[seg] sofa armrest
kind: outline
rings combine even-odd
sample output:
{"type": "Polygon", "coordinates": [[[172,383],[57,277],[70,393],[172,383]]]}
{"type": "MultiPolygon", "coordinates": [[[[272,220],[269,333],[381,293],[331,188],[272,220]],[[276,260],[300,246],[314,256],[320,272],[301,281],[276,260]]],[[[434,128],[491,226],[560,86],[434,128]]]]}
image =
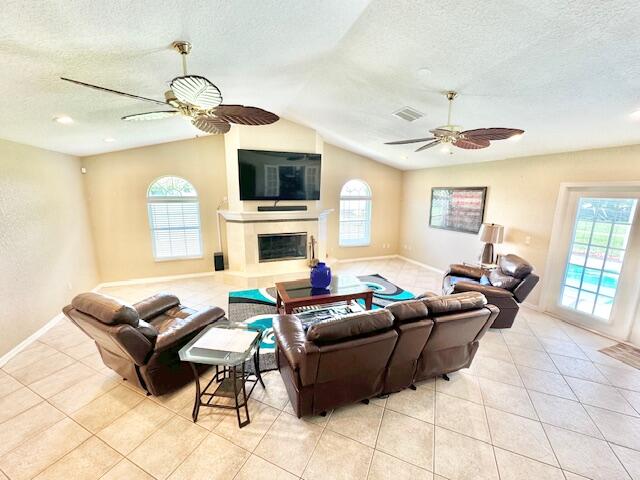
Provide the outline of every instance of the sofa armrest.
{"type": "Polygon", "coordinates": [[[459,293],[472,291],[479,292],[483,294],[487,297],[488,302],[491,303],[490,297],[497,297],[512,298],[513,294],[509,291],[504,289],[487,285],[476,284],[476,283],[460,281],[454,285],[454,293],[459,293]]]}
{"type": "Polygon", "coordinates": [[[225,311],[218,307],[210,307],[205,310],[199,311],[187,317],[183,318],[176,317],[171,325],[161,331],[156,341],[155,352],[160,352],[185,343],[187,339],[191,339],[192,335],[200,331],[204,328],[225,318],[225,311]]]}
{"type": "Polygon", "coordinates": [[[174,295],[166,293],[159,293],[139,302],[133,305],[134,309],[137,311],[139,316],[142,320],[147,321],[159,315],[176,306],[180,303],[178,298],[174,295]]]}
{"type": "Polygon", "coordinates": [[[527,297],[539,281],[539,276],[533,273],[528,274],[518,286],[513,290],[513,294],[518,303],[522,303],[527,297]]]}
{"type": "Polygon", "coordinates": [[[452,264],[444,275],[447,276],[466,277],[471,279],[480,280],[485,273],[485,271],[481,268],[467,265],[459,264],[452,264]]]}
{"type": "Polygon", "coordinates": [[[279,315],[273,318],[273,326],[275,338],[279,351],[283,354],[293,371],[298,373],[302,385],[309,385],[314,382],[317,369],[319,348],[307,339],[302,323],[298,317],[294,315],[279,315]]]}

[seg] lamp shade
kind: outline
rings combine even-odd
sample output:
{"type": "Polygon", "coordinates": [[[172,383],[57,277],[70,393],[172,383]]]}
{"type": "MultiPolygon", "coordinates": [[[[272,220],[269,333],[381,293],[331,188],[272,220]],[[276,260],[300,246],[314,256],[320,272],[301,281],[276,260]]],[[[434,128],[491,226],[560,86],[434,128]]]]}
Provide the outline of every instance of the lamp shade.
{"type": "Polygon", "coordinates": [[[498,243],[502,243],[503,239],[504,227],[501,225],[489,223],[483,224],[480,236],[480,240],[485,243],[490,243],[494,244],[498,243]]]}

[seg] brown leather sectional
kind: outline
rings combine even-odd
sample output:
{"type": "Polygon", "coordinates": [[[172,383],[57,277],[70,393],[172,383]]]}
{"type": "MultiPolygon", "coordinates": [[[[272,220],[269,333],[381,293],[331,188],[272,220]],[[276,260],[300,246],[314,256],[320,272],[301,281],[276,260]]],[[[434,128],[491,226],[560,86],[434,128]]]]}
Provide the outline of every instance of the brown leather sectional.
{"type": "Polygon", "coordinates": [[[469,366],[477,350],[480,339],[491,325],[499,312],[498,308],[487,304],[486,298],[477,291],[459,294],[443,296],[427,293],[423,298],[395,303],[382,309],[331,319],[311,326],[306,332],[300,319],[293,314],[275,317],[273,326],[276,339],[278,367],[287,389],[292,406],[298,417],[322,413],[336,407],[404,389],[418,381],[452,372],[469,366]]]}
{"type": "Polygon", "coordinates": [[[63,312],[69,319],[95,341],[104,363],[121,376],[151,394],[160,395],[175,389],[193,380],[193,374],[188,364],[180,361],[177,351],[206,326],[224,319],[225,312],[217,307],[196,311],[181,305],[177,297],[163,292],[133,305],[126,304],[114,298],[96,293],[84,293],[75,297],[70,305],[64,307],[63,312]]]}
{"type": "Polygon", "coordinates": [[[491,328],[510,328],[514,322],[519,309],[519,304],[525,300],[539,281],[539,276],[534,273],[532,265],[524,259],[514,254],[499,256],[498,268],[488,271],[478,267],[458,264],[453,264],[445,274],[443,281],[443,293],[455,293],[475,291],[485,295],[489,303],[495,305],[500,309],[500,313],[491,328]]]}

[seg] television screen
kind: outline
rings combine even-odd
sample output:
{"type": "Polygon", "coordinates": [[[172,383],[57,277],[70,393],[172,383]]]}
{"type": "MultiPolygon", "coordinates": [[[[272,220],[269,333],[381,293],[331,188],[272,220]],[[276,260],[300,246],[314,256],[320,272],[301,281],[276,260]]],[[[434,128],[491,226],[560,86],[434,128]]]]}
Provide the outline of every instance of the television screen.
{"type": "Polygon", "coordinates": [[[321,154],[265,151],[238,149],[240,200],[320,200],[321,154]]]}

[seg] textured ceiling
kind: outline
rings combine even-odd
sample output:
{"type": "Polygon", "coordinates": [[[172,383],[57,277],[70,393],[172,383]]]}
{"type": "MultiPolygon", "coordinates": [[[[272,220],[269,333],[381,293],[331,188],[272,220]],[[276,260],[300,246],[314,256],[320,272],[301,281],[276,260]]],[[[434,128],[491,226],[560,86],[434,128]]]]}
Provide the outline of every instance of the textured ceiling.
{"type": "Polygon", "coordinates": [[[61,75],[160,100],[169,80],[180,74],[180,58],[170,47],[172,40],[187,39],[195,45],[189,60],[189,72],[206,76],[220,88],[226,102],[259,106],[318,130],[328,141],[401,168],[408,169],[616,145],[640,143],[640,123],[629,120],[629,114],[640,108],[640,4],[635,0],[504,0],[499,2],[402,0],[158,1],[151,0],[98,2],[74,0],[4,1],[0,22],[0,86],[4,96],[0,117],[0,137],[66,153],[85,155],[193,137],[198,131],[182,118],[128,124],[119,120],[123,115],[153,110],[153,105],[74,86],[58,80],[61,75]],[[437,149],[413,154],[414,146],[385,146],[385,141],[424,136],[430,128],[446,123],[446,101],[441,92],[450,88],[460,91],[453,110],[453,122],[467,129],[493,126],[522,128],[528,133],[517,143],[502,141],[483,151],[455,151],[452,156],[437,149]],[[411,124],[390,114],[407,105],[426,114],[411,124]],[[54,123],[52,117],[65,114],[75,118],[72,126],[54,123]],[[105,137],[114,137],[117,142],[105,143],[105,137]]]}

